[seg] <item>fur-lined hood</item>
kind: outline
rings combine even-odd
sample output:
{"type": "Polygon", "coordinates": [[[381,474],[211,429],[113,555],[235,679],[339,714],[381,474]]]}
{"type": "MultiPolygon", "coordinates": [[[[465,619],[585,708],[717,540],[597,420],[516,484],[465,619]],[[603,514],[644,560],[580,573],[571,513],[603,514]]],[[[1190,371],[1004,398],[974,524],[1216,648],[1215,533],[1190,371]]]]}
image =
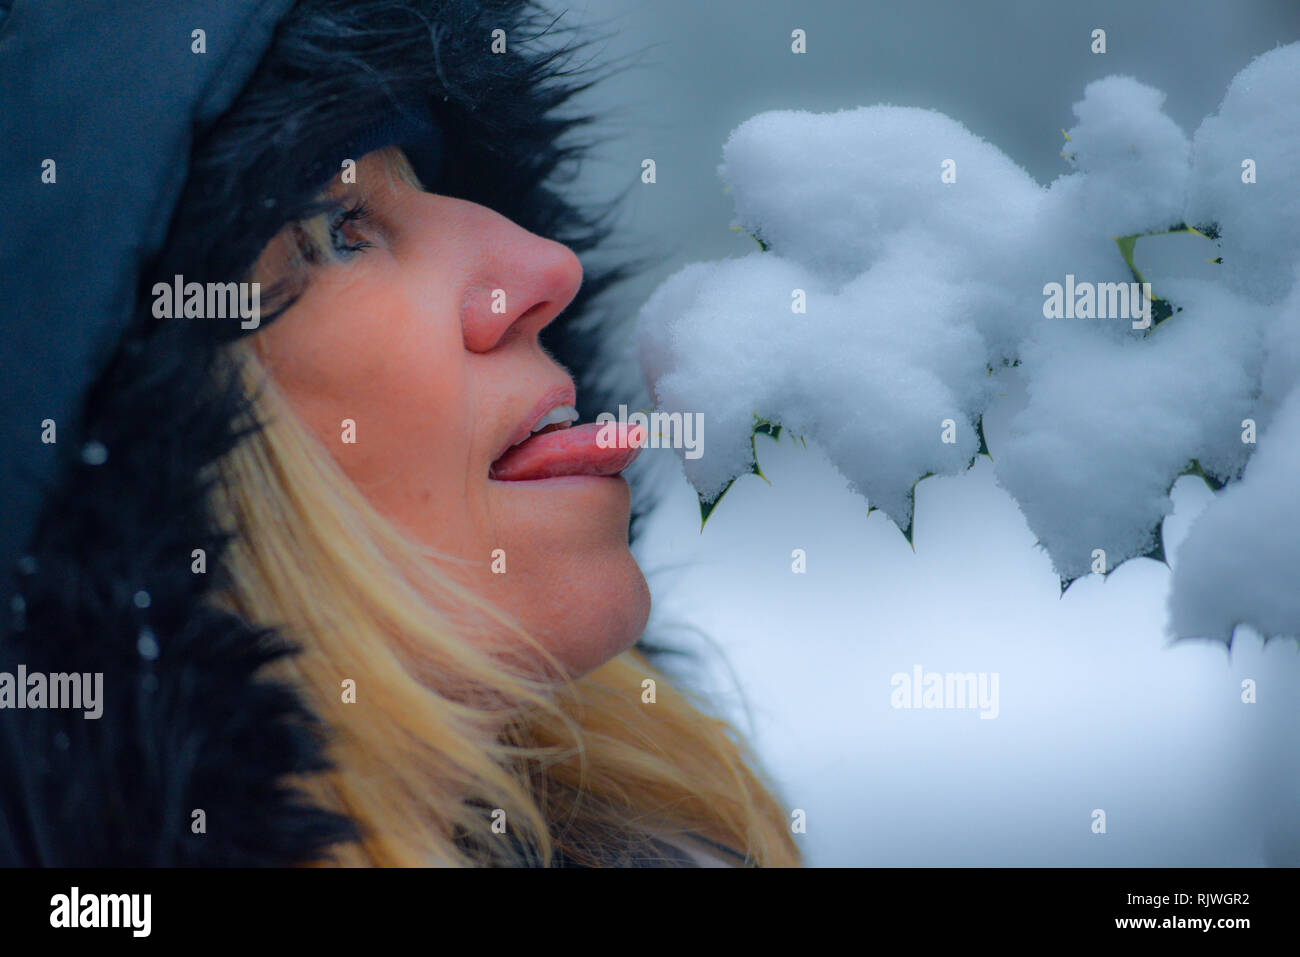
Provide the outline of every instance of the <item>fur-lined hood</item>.
{"type": "MultiPolygon", "coordinates": [[[[302,145],[345,142],[405,101],[430,112],[442,131],[437,190],[488,205],[530,230],[562,240],[581,254],[603,241],[602,216],[572,206],[545,184],[579,151],[561,138],[582,120],[556,118],[555,109],[580,88],[553,55],[518,52],[538,21],[521,0],[187,0],[125,5],[104,0],[0,0],[0,149],[13,186],[0,246],[0,302],[5,328],[2,564],[7,622],[0,652],[0,865],[292,865],[321,859],[333,844],[357,837],[353,822],[305,803],[282,785],[286,775],[323,769],[325,731],[294,690],[256,677],[264,664],[291,651],[282,638],[209,606],[204,600],[220,583],[224,538],[207,513],[204,474],[239,438],[232,427],[244,411],[239,390],[215,375],[217,347],[240,331],[151,320],[147,291],[158,276],[225,282],[239,279],[278,228],[307,208],[320,185],[302,145]],[[494,29],[503,29],[513,51],[487,62],[485,54],[494,29]]],[[[582,382],[589,363],[572,328],[591,314],[591,300],[624,273],[597,273],[585,262],[585,286],[547,344],[582,382]]]]}

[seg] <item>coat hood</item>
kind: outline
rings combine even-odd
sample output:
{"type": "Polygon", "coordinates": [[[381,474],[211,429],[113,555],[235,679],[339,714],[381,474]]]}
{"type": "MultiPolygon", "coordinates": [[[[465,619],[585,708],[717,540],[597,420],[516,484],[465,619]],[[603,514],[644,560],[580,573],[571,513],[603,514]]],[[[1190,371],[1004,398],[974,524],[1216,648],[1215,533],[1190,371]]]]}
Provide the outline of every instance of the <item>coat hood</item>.
{"type": "MultiPolygon", "coordinates": [[[[348,152],[401,142],[429,188],[489,206],[532,231],[563,241],[581,255],[605,240],[604,210],[580,209],[548,185],[583,149],[563,136],[588,120],[556,113],[581,88],[554,48],[521,52],[548,22],[521,0],[192,0],[125,5],[107,0],[0,0],[0,152],[13,181],[7,227],[0,235],[0,300],[5,332],[0,578],[8,621],[0,641],[0,865],[288,865],[316,861],[358,834],[354,822],[312,806],[282,783],[285,776],[323,770],[327,732],[292,688],[257,677],[264,664],[293,651],[283,638],[213,607],[204,600],[220,584],[224,534],[208,516],[205,473],[237,441],[244,399],[215,373],[217,349],[242,330],[152,320],[148,290],[158,278],[238,281],[279,227],[311,208],[314,195],[348,152]],[[485,53],[496,28],[510,38],[510,53],[485,53]],[[204,834],[191,828],[198,809],[207,821],[204,834]]],[[[585,281],[566,318],[554,324],[547,347],[583,382],[592,356],[574,327],[588,320],[595,297],[627,273],[622,269],[593,270],[584,259],[585,281]]]]}

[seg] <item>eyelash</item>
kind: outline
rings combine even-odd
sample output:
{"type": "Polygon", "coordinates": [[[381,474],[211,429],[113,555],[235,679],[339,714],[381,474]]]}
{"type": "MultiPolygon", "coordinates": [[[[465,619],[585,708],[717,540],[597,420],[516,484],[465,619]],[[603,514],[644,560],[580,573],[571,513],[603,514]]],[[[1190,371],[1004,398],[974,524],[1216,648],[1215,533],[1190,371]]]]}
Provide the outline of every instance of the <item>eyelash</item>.
{"type": "Polygon", "coordinates": [[[353,243],[343,242],[343,229],[349,223],[364,223],[372,210],[363,200],[341,210],[330,219],[328,230],[333,254],[345,260],[366,249],[371,248],[374,244],[364,240],[353,243]]]}

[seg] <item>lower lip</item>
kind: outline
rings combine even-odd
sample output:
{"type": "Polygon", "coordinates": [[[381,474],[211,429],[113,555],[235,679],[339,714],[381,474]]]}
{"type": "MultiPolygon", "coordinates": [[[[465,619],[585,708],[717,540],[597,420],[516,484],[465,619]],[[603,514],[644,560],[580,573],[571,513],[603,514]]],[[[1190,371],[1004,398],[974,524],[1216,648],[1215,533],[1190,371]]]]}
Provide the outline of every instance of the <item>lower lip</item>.
{"type": "Polygon", "coordinates": [[[621,473],[613,475],[571,475],[534,479],[505,481],[489,478],[489,484],[504,487],[531,487],[562,488],[567,486],[578,487],[583,487],[595,484],[620,483],[627,485],[626,481],[621,473]]]}

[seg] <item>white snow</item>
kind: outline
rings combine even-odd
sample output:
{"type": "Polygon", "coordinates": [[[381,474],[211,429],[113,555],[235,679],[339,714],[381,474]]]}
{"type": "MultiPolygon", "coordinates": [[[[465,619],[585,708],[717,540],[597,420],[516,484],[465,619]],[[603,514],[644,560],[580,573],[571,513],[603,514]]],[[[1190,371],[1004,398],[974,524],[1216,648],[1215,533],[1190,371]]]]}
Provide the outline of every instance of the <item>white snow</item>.
{"type": "Polygon", "coordinates": [[[1300,359],[1300,291],[1298,287],[1281,309],[1265,381],[1269,388],[1264,394],[1285,396],[1275,410],[1271,404],[1262,418],[1258,453],[1252,456],[1241,481],[1230,486],[1199,516],[1176,555],[1170,602],[1170,632],[1231,640],[1235,625],[1245,622],[1264,634],[1295,634],[1300,615],[1300,481],[1300,359]]]}
{"type": "Polygon", "coordinates": [[[1162,110],[1164,94],[1129,77],[1109,77],[1087,85],[1061,148],[1072,168],[1046,188],[961,124],[934,111],[877,106],[828,113],[765,112],[741,124],[727,139],[719,171],[735,201],[735,224],[770,247],[738,259],[689,265],[664,281],[638,316],[638,340],[643,372],[660,409],[705,414],[704,456],[684,463],[689,480],[707,501],[753,467],[751,436],[756,418],[779,423],[819,446],[855,490],[902,528],[912,525],[914,484],[925,475],[965,471],[979,447],[976,425],[999,393],[1006,364],[1019,360],[1030,400],[993,454],[997,481],[1013,496],[1062,579],[1094,571],[1094,549],[1105,550],[1105,571],[1152,548],[1174,484],[1194,460],[1218,481],[1230,481],[1177,558],[1195,567],[1173,577],[1170,621],[1179,635],[1225,635],[1226,622],[1246,622],[1273,634],[1300,634],[1300,603],[1276,597],[1299,591],[1300,555],[1279,538],[1298,516],[1279,491],[1296,472],[1300,305],[1287,297],[1300,257],[1300,43],[1260,56],[1234,79],[1219,110],[1189,138],[1162,110]],[[1221,246],[1202,238],[1203,258],[1224,257],[1211,282],[1162,277],[1153,292],[1181,309],[1149,331],[1138,316],[1045,318],[1048,284],[1128,283],[1134,280],[1114,238],[1163,231],[1180,222],[1220,227],[1221,246]],[[1243,441],[1242,419],[1260,421],[1260,460],[1236,483],[1256,446],[1243,441]],[[1256,183],[1243,182],[1243,159],[1255,161],[1256,183]]]}
{"type": "Polygon", "coordinates": [[[1260,360],[1259,307],[1242,303],[1216,286],[1187,280],[1167,285],[1167,293],[1185,309],[1148,337],[1113,342],[1094,335],[1083,322],[1056,325],[1027,345],[1023,355],[1031,402],[1011,423],[1011,438],[994,452],[998,481],[1013,495],[1062,576],[1070,580],[1091,571],[1094,548],[1105,550],[1105,570],[1111,570],[1120,559],[1146,552],[1156,544],[1152,533],[1171,508],[1169,490],[1192,458],[1211,474],[1228,475],[1242,467],[1250,447],[1242,443],[1240,421],[1249,413],[1260,360]]]}
{"type": "Polygon", "coordinates": [[[1074,199],[1078,213],[1089,226],[1100,227],[1109,236],[1123,236],[1178,223],[1182,218],[1189,173],[1190,143],[1185,133],[1161,111],[1164,94],[1129,77],[1112,76],[1087,84],[1083,100],[1073,107],[1079,123],[1069,131],[1063,152],[1073,156],[1077,168],[1078,192],[1074,199]]]}
{"type": "Polygon", "coordinates": [[[1238,291],[1270,303],[1283,299],[1293,279],[1292,269],[1300,260],[1300,189],[1296,189],[1300,163],[1300,55],[1294,43],[1258,57],[1232,80],[1218,112],[1204,120],[1193,137],[1193,166],[1187,218],[1195,223],[1216,220],[1223,230],[1224,280],[1238,291]],[[1255,162],[1256,183],[1244,184],[1242,163],[1249,159],[1255,162]]]}

